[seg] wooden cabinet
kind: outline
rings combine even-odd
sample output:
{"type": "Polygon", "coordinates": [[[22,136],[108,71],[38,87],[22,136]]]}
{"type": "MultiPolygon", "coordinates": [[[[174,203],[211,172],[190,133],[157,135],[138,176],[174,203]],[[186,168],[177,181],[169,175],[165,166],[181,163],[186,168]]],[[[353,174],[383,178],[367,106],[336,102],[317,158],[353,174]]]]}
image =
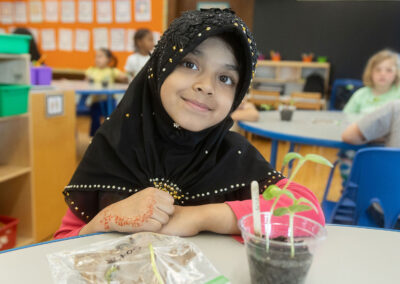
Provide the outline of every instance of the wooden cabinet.
{"type": "Polygon", "coordinates": [[[62,218],[67,209],[62,194],[62,190],[69,181],[76,167],[76,153],[75,130],[76,126],[75,113],[75,97],[74,92],[62,91],[37,91],[29,93],[29,114],[0,118],[0,214],[19,218],[17,241],[17,246],[24,245],[45,240],[52,236],[59,226],[62,218]],[[59,116],[46,116],[46,98],[53,95],[62,95],[64,104],[64,113],[59,116]]]}

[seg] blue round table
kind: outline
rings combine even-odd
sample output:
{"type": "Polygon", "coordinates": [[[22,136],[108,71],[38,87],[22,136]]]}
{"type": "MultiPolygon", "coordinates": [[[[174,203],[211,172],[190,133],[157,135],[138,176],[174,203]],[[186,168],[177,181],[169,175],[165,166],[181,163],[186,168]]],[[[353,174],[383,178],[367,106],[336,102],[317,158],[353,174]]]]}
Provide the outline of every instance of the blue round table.
{"type": "Polygon", "coordinates": [[[346,143],[341,140],[341,134],[350,123],[355,121],[360,117],[357,115],[349,115],[342,112],[334,111],[309,111],[295,110],[291,121],[281,121],[279,111],[266,111],[260,113],[260,120],[257,122],[239,122],[238,125],[244,130],[257,135],[271,139],[271,150],[270,163],[274,168],[276,165],[276,160],[278,149],[278,141],[286,141],[290,142],[290,150],[292,152],[295,144],[303,144],[335,148],[346,150],[351,149],[356,150],[366,146],[364,145],[354,145],[346,143]]]}

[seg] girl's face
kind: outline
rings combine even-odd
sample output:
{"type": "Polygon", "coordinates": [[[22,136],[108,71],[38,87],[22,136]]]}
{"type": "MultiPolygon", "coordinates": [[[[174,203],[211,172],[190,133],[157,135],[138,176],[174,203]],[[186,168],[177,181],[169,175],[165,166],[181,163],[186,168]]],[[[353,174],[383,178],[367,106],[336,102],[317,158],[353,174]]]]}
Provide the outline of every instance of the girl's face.
{"type": "Polygon", "coordinates": [[[108,66],[110,60],[109,59],[103,51],[99,50],[97,51],[96,52],[95,61],[96,67],[100,68],[104,68],[108,66]]]}
{"type": "Polygon", "coordinates": [[[386,59],[375,66],[372,71],[372,80],[375,88],[385,88],[390,87],[393,83],[395,79],[397,74],[397,70],[395,62],[391,59],[386,59]]]}
{"type": "Polygon", "coordinates": [[[153,34],[151,33],[147,33],[143,38],[139,40],[137,44],[140,51],[143,53],[147,54],[151,52],[154,48],[154,43],[153,34]]]}
{"type": "Polygon", "coordinates": [[[233,103],[237,86],[239,79],[238,65],[234,55],[230,46],[221,39],[217,37],[212,37],[204,41],[185,57],[169,76],[165,80],[161,87],[161,101],[166,111],[175,122],[185,129],[197,132],[215,125],[222,121],[228,115],[233,103]]]}

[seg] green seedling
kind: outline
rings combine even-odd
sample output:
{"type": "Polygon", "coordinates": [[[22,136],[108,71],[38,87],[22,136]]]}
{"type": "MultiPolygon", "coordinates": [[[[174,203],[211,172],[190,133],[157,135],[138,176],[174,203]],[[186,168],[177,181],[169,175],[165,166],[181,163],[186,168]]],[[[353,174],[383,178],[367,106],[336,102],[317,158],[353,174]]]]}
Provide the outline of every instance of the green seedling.
{"type": "Polygon", "coordinates": [[[288,181],[282,189],[275,185],[270,185],[263,193],[263,198],[266,200],[274,200],[268,218],[266,234],[266,251],[269,252],[269,239],[272,213],[275,216],[282,216],[289,213],[289,227],[291,247],[291,256],[294,257],[294,247],[293,224],[294,215],[297,213],[312,210],[318,211],[313,204],[308,200],[304,198],[296,199],[292,193],[287,189],[290,184],[298,172],[305,162],[309,161],[331,167],[333,167],[332,163],[323,157],[315,154],[308,154],[304,156],[294,152],[286,154],[283,161],[283,166],[288,165],[293,160],[297,159],[298,161],[297,165],[288,179],[288,181]],[[282,195],[286,195],[293,200],[293,204],[287,207],[282,207],[275,209],[276,206],[279,200],[282,195]]]}

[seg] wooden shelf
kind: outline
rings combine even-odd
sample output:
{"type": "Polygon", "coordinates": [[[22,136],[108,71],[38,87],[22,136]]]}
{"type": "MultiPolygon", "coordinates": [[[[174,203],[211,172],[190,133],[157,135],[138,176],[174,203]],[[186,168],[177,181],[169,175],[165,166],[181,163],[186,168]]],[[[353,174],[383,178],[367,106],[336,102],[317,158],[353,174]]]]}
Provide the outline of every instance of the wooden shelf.
{"type": "Polygon", "coordinates": [[[25,174],[31,172],[31,167],[12,166],[8,165],[0,165],[0,182],[4,182],[17,177],[25,174]]]}
{"type": "Polygon", "coordinates": [[[257,64],[257,67],[265,66],[286,67],[292,67],[313,68],[328,68],[330,67],[330,63],[326,62],[321,63],[319,62],[312,62],[292,61],[281,61],[263,60],[259,60],[257,64]]]}
{"type": "Polygon", "coordinates": [[[6,121],[8,121],[18,119],[28,118],[29,116],[26,112],[25,114],[17,115],[2,117],[0,117],[0,123],[6,121]]]}
{"type": "Polygon", "coordinates": [[[297,83],[302,84],[306,81],[302,79],[301,80],[297,79],[283,79],[265,78],[255,77],[253,80],[253,82],[257,82],[274,83],[297,83]]]}
{"type": "Polygon", "coordinates": [[[29,245],[34,243],[34,238],[32,237],[24,237],[20,236],[22,237],[17,237],[17,239],[16,246],[14,247],[19,247],[29,245]]]}

